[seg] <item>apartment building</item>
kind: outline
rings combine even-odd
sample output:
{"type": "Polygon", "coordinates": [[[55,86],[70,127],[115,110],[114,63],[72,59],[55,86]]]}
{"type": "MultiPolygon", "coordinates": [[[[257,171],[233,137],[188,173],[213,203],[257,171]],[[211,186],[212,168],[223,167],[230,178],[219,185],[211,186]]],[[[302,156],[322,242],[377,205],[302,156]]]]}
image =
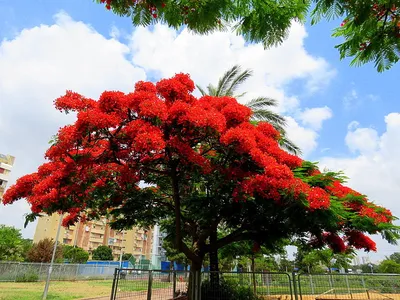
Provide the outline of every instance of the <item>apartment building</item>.
{"type": "MultiPolygon", "coordinates": [[[[152,230],[146,230],[138,228],[133,228],[132,230],[116,231],[110,228],[106,218],[102,218],[104,219],[91,221],[84,223],[80,222],[68,228],[62,227],[60,233],[58,242],[67,245],[75,245],[82,248],[90,253],[101,245],[105,245],[111,248],[113,252],[114,260],[119,260],[121,252],[134,254],[137,262],[141,259],[151,259],[152,255],[152,247],[153,237],[152,230]]],[[[37,225],[34,237],[34,243],[46,238],[55,239],[57,232],[60,216],[54,213],[53,215],[40,218],[37,225]]]]}
{"type": "Polygon", "coordinates": [[[0,154],[0,199],[1,199],[4,193],[9,180],[10,173],[12,169],[15,159],[15,157],[8,155],[0,154]]]}
{"type": "Polygon", "coordinates": [[[155,269],[161,269],[161,262],[163,261],[167,261],[167,259],[165,251],[163,248],[163,241],[165,237],[165,233],[161,231],[160,226],[156,225],[153,229],[153,245],[151,261],[152,264],[155,269]]]}

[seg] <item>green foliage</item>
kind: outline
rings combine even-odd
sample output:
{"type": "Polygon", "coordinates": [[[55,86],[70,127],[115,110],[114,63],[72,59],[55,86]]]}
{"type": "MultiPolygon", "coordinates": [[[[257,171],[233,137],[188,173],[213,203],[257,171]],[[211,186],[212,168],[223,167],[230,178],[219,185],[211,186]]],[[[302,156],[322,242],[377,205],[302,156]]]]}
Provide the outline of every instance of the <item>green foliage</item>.
{"type": "MultiPolygon", "coordinates": [[[[340,53],[341,58],[353,57],[351,64],[358,66],[372,61],[379,72],[388,69],[399,61],[400,47],[400,0],[271,0],[232,1],[226,0],[159,0],[137,1],[111,0],[112,11],[118,15],[131,17],[135,26],[147,26],[160,22],[168,24],[171,28],[180,29],[183,25],[196,33],[204,34],[219,30],[233,29],[238,34],[242,35],[247,42],[260,42],[266,47],[280,44],[286,37],[292,21],[296,20],[301,22],[305,21],[309,9],[314,4],[311,14],[312,24],[316,24],[323,19],[332,20],[340,17],[344,22],[334,30],[333,36],[343,38],[344,42],[336,46],[340,53]]],[[[99,4],[102,0],[96,0],[99,4]]]]}
{"type": "Polygon", "coordinates": [[[22,256],[25,261],[27,260],[27,254],[33,246],[33,240],[31,239],[22,239],[22,256]]]}
{"type": "Polygon", "coordinates": [[[106,246],[102,245],[101,245],[94,250],[92,254],[92,259],[95,260],[107,261],[111,261],[113,260],[112,249],[106,246]]]}
{"type": "Polygon", "coordinates": [[[3,225],[0,225],[0,261],[22,261],[24,254],[24,244],[20,230],[16,229],[16,228],[3,225]]]}
{"type": "Polygon", "coordinates": [[[346,269],[350,267],[352,259],[355,257],[355,253],[353,251],[349,251],[345,253],[334,253],[331,249],[328,248],[324,249],[312,250],[303,254],[301,260],[300,265],[304,271],[309,271],[315,273],[321,271],[321,264],[328,268],[342,268],[346,269]]]}
{"type": "Polygon", "coordinates": [[[89,258],[89,253],[83,249],[79,247],[77,247],[66,245],[63,249],[63,258],[69,262],[72,263],[80,264],[82,263],[86,263],[89,258]]]}
{"type": "Polygon", "coordinates": [[[135,265],[136,261],[136,258],[132,255],[134,254],[128,253],[124,253],[122,256],[122,260],[125,261],[131,261],[129,262],[133,265],[135,265]]]}
{"type": "Polygon", "coordinates": [[[396,274],[400,274],[400,264],[395,261],[390,259],[385,259],[387,260],[382,261],[378,267],[378,272],[381,273],[387,273],[396,274]]]}
{"type": "Polygon", "coordinates": [[[39,276],[35,271],[31,270],[22,274],[18,274],[16,277],[15,281],[18,282],[35,282],[39,280],[39,276]]]}
{"type": "Polygon", "coordinates": [[[263,298],[258,297],[252,290],[250,285],[241,285],[235,280],[231,280],[221,280],[217,289],[209,280],[203,281],[201,287],[201,299],[208,299],[231,300],[260,300],[263,298]]]}
{"type": "MultiPolygon", "coordinates": [[[[131,17],[135,26],[147,26],[160,22],[168,24],[171,27],[178,30],[182,25],[186,25],[188,29],[197,33],[204,34],[212,32],[216,30],[225,30],[229,24],[233,25],[233,29],[239,34],[243,35],[246,40],[252,42],[261,42],[267,47],[281,43],[286,37],[292,21],[297,20],[304,21],[307,12],[309,1],[299,0],[262,0],[240,1],[218,0],[200,0],[196,1],[186,0],[161,0],[129,2],[122,0],[112,0],[112,11],[118,15],[131,17]]],[[[97,3],[102,1],[96,0],[97,3]]]]}
{"type": "Polygon", "coordinates": [[[397,252],[393,253],[393,254],[389,256],[389,259],[394,261],[399,264],[400,264],[400,252],[397,252]]]}
{"type": "Polygon", "coordinates": [[[179,264],[183,264],[186,266],[190,264],[190,262],[185,255],[177,250],[175,246],[173,241],[168,239],[164,239],[163,244],[162,246],[165,251],[166,256],[169,261],[171,262],[175,262],[179,264]]]}
{"type": "Polygon", "coordinates": [[[324,17],[328,19],[343,18],[342,26],[335,29],[333,36],[336,37],[344,38],[344,42],[336,46],[339,50],[341,58],[349,57],[353,57],[351,64],[358,66],[370,62],[374,62],[376,68],[380,72],[388,69],[398,62],[400,51],[400,26],[399,22],[400,12],[399,7],[400,1],[396,0],[380,0],[376,1],[368,0],[363,1],[351,0],[318,0],[312,15],[314,24],[324,17]]]}
{"type": "MultiPolygon", "coordinates": [[[[52,255],[54,247],[55,242],[50,239],[46,238],[34,244],[28,252],[26,256],[26,260],[30,262],[36,262],[47,263],[51,262],[52,255]]],[[[61,262],[63,254],[62,251],[63,250],[61,245],[57,245],[57,247],[55,257],[55,261],[57,262],[61,262]]]]}

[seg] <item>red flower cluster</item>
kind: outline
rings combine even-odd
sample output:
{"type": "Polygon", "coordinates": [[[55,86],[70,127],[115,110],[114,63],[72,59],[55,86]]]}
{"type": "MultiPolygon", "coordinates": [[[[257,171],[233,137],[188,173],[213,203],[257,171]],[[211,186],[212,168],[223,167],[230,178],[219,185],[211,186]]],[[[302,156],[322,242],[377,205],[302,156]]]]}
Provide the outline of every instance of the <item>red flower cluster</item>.
{"type": "Polygon", "coordinates": [[[346,232],[346,238],[348,242],[349,245],[352,246],[357,249],[364,249],[367,251],[377,251],[376,244],[372,239],[365,235],[361,232],[356,230],[351,230],[346,232]]]}
{"type": "Polygon", "coordinates": [[[323,239],[328,246],[335,252],[338,253],[345,252],[347,248],[342,238],[340,237],[335,233],[332,233],[328,232],[323,234],[323,239]]]}

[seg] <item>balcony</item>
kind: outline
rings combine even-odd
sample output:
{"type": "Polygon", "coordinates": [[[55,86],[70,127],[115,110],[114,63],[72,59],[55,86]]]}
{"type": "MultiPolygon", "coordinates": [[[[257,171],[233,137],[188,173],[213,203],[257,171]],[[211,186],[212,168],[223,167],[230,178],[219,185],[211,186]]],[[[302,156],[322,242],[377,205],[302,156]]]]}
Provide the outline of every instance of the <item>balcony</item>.
{"type": "Polygon", "coordinates": [[[90,238],[90,242],[97,243],[101,243],[101,244],[103,243],[103,239],[101,236],[101,238],[97,236],[91,236],[90,238]]]}
{"type": "Polygon", "coordinates": [[[10,171],[12,170],[12,165],[7,164],[2,162],[0,162],[0,168],[10,171]]]}
{"type": "Polygon", "coordinates": [[[91,232],[100,234],[104,234],[105,231],[103,227],[103,229],[100,227],[95,226],[97,227],[92,227],[91,230],[91,232]]]}
{"type": "Polygon", "coordinates": [[[5,181],[7,183],[9,179],[9,178],[8,174],[0,173],[0,180],[5,181]]]}

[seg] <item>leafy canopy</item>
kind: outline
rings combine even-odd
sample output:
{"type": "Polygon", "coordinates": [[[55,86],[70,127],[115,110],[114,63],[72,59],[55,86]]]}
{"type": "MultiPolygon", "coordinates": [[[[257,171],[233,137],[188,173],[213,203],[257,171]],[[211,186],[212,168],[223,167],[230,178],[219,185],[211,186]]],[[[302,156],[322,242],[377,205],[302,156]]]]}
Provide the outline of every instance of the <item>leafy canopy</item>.
{"type": "Polygon", "coordinates": [[[69,246],[71,245],[67,245],[63,247],[63,257],[70,263],[74,263],[79,264],[86,263],[89,258],[89,253],[83,249],[79,247],[69,246]]]}
{"type": "Polygon", "coordinates": [[[161,80],[157,83],[137,82],[134,92],[126,94],[116,91],[105,91],[97,101],[69,91],[54,102],[60,111],[78,113],[74,124],[61,128],[53,144],[46,153],[48,161],[38,168],[37,172],[22,177],[4,194],[3,203],[10,204],[25,197],[31,207],[30,219],[43,213],[68,213],[62,225],[73,224],[81,218],[92,219],[107,216],[112,222],[112,227],[120,230],[134,226],[147,227],[165,220],[167,232],[175,240],[176,248],[198,267],[210,249],[210,236],[215,236],[219,227],[223,228],[224,235],[218,236],[212,247],[213,251],[235,242],[251,240],[270,249],[283,239],[301,239],[315,249],[326,245],[336,252],[342,252],[349,248],[376,250],[376,245],[365,233],[373,234],[380,233],[390,242],[394,243],[398,237],[398,229],[393,223],[394,218],[390,211],[371,202],[366,197],[342,184],[342,176],[332,172],[321,173],[315,165],[286,152],[279,147],[280,134],[271,124],[264,122],[253,124],[250,120],[252,111],[232,97],[204,96],[198,99],[192,95],[195,85],[187,74],[177,74],[173,78],[161,80]]]}
{"type": "Polygon", "coordinates": [[[22,261],[24,252],[23,253],[24,248],[24,244],[20,230],[15,228],[4,225],[0,225],[0,261],[22,261]]]}
{"type": "MultiPolygon", "coordinates": [[[[41,240],[37,243],[34,243],[31,249],[28,251],[27,256],[27,261],[32,262],[36,262],[47,263],[51,262],[51,260],[55,243],[52,239],[44,238],[46,239],[41,240]]],[[[55,260],[56,262],[60,262],[62,261],[63,253],[63,248],[61,245],[57,245],[57,247],[55,255],[55,260]]]]}
{"type": "Polygon", "coordinates": [[[353,57],[352,65],[359,65],[373,61],[379,73],[389,68],[399,60],[400,50],[400,0],[270,0],[235,1],[231,0],[139,0],[128,1],[124,0],[96,0],[97,3],[104,3],[107,9],[111,10],[118,15],[131,17],[134,25],[148,26],[160,22],[165,23],[173,28],[178,29],[184,25],[189,29],[200,34],[204,34],[218,30],[225,30],[231,28],[250,42],[261,42],[266,47],[279,44],[284,40],[293,21],[305,22],[309,10],[311,11],[312,25],[318,22],[323,18],[330,20],[337,18],[342,18],[342,24],[334,30],[333,36],[343,38],[344,42],[336,46],[339,50],[341,58],[353,57]]]}
{"type": "Polygon", "coordinates": [[[100,245],[93,251],[92,255],[92,259],[94,260],[107,261],[111,261],[113,260],[112,249],[104,245],[100,245]]]}

